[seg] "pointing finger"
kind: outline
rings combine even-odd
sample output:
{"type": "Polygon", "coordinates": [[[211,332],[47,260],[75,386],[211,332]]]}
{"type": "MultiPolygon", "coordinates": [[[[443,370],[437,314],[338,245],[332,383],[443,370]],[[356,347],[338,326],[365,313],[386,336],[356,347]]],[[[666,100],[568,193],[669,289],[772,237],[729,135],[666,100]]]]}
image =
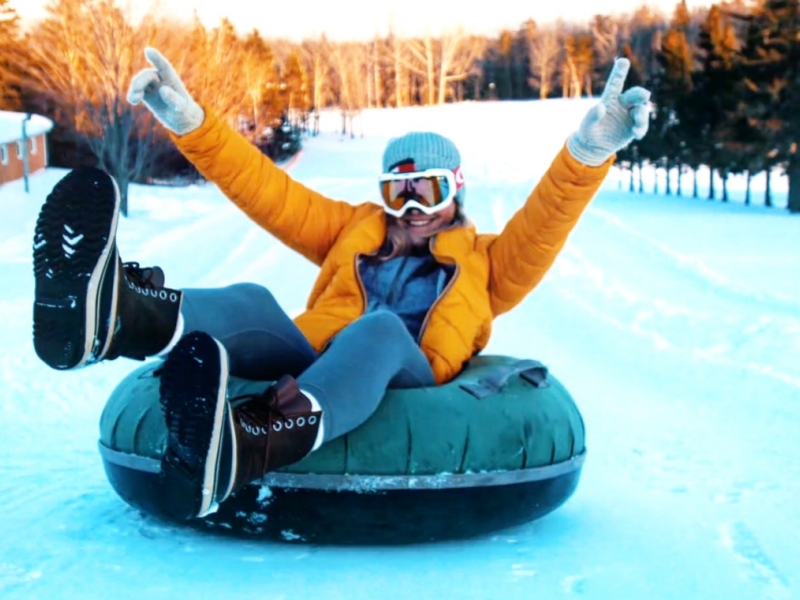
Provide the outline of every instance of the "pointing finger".
{"type": "Polygon", "coordinates": [[[617,58],[614,63],[612,70],[608,78],[601,100],[605,103],[619,96],[622,92],[626,78],[630,68],[630,61],[625,58],[617,58]]]}
{"type": "Polygon", "coordinates": [[[172,77],[175,73],[174,69],[167,59],[160,53],[156,49],[148,46],[145,50],[145,55],[147,59],[156,69],[163,79],[167,80],[172,77]]]}

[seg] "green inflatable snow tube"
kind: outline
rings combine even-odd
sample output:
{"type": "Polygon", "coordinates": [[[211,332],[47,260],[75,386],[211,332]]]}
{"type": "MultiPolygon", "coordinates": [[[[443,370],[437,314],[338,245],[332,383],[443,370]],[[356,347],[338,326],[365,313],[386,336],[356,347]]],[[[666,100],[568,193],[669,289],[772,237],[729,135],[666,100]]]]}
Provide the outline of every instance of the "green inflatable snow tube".
{"type": "MultiPolygon", "coordinates": [[[[262,482],[246,487],[221,505],[219,511],[197,524],[248,535],[326,543],[397,543],[469,537],[531,520],[555,509],[571,495],[576,486],[585,455],[585,429],[579,410],[566,388],[539,362],[499,356],[475,357],[458,377],[444,386],[389,391],[375,413],[359,428],[326,444],[301,461],[266,476],[262,482]]],[[[99,447],[110,482],[123,499],[146,512],[161,516],[158,472],[166,441],[166,429],[158,398],[160,361],[146,364],[128,375],[113,392],[101,416],[99,447]]],[[[263,391],[267,383],[231,378],[228,393],[230,397],[263,391]]]]}

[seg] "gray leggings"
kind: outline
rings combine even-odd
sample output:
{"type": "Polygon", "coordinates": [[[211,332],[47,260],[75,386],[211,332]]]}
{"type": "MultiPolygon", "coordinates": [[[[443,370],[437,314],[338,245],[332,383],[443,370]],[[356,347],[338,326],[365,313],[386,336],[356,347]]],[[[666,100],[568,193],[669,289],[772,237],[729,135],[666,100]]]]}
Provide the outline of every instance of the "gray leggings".
{"type": "Polygon", "coordinates": [[[434,377],[427,359],[398,316],[392,313],[383,311],[366,314],[339,332],[322,354],[318,354],[268,290],[256,284],[243,283],[217,289],[185,289],[182,310],[186,332],[203,331],[218,339],[229,353],[230,375],[255,380],[273,380],[285,374],[296,377],[300,387],[314,396],[319,403],[324,415],[324,442],[342,435],[362,424],[376,409],[388,388],[410,388],[434,385],[434,377]]]}

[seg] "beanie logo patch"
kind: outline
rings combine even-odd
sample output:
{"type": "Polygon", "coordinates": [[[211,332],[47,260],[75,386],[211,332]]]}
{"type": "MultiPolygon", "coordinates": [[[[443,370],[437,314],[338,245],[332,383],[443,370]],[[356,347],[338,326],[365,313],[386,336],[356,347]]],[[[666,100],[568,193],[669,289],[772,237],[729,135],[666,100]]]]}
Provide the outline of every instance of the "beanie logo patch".
{"type": "Polygon", "coordinates": [[[409,158],[410,159],[405,159],[396,163],[390,168],[390,172],[402,173],[406,173],[413,172],[417,171],[416,166],[414,160],[409,158]]]}
{"type": "Polygon", "coordinates": [[[461,189],[465,184],[465,178],[460,165],[453,170],[455,176],[456,186],[457,189],[461,189]]]}

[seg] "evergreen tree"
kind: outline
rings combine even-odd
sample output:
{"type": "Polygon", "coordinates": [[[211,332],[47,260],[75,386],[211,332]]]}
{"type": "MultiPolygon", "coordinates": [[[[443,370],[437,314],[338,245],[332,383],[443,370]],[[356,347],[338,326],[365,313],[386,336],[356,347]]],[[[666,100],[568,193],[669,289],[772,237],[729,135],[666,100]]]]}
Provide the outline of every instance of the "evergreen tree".
{"type": "Polygon", "coordinates": [[[684,118],[683,112],[690,107],[686,100],[692,89],[693,56],[687,38],[687,28],[691,20],[684,0],[677,7],[669,30],[663,37],[660,51],[657,56],[661,71],[649,87],[657,98],[654,133],[659,142],[667,173],[666,194],[672,194],[669,174],[672,167],[677,167],[678,176],[677,187],[677,195],[681,195],[681,175],[684,165],[691,162],[685,138],[689,131],[690,119],[684,118]]]}
{"type": "Polygon", "coordinates": [[[527,21],[516,33],[513,40],[512,51],[512,71],[513,87],[515,94],[514,98],[523,99],[529,99],[534,97],[528,78],[530,67],[528,47],[528,25],[527,21]]]}
{"type": "Polygon", "coordinates": [[[734,163],[730,141],[730,115],[735,112],[738,101],[737,73],[735,68],[736,40],[733,28],[718,6],[714,5],[710,9],[700,28],[697,57],[700,68],[694,72],[692,82],[693,88],[687,103],[687,111],[684,116],[692,141],[693,154],[692,161],[707,165],[711,172],[711,182],[709,188],[709,200],[715,199],[714,173],[719,171],[724,182],[734,163]]]}
{"type": "Polygon", "coordinates": [[[743,88],[744,112],[748,133],[756,130],[760,157],[767,172],[778,161],[785,166],[789,181],[789,195],[788,208],[790,212],[800,212],[800,159],[797,154],[797,146],[800,141],[800,0],[765,0],[748,19],[747,33],[741,55],[741,66],[745,80],[743,88]]]}
{"type": "Polygon", "coordinates": [[[496,68],[496,80],[497,92],[499,99],[504,100],[512,99],[514,95],[512,76],[511,63],[512,36],[509,31],[502,31],[499,42],[499,53],[496,68]]]}

